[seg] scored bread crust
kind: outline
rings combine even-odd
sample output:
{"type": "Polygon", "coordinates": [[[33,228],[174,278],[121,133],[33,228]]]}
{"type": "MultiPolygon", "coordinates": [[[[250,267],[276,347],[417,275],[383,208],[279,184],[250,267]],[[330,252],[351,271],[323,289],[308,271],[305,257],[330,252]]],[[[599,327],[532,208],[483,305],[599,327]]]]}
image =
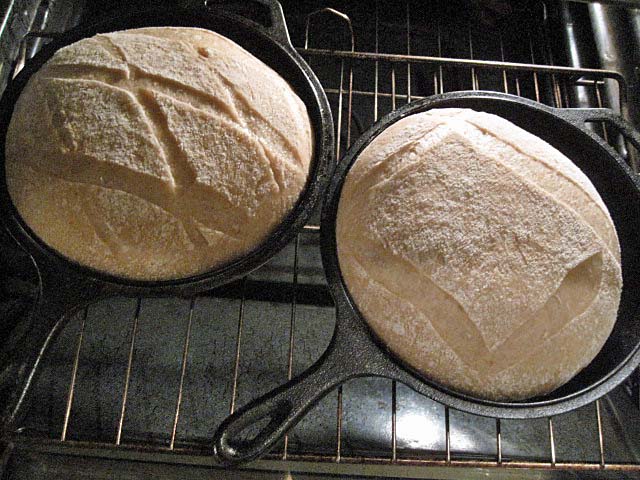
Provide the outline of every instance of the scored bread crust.
{"type": "Polygon", "coordinates": [[[89,267],[132,279],[154,280],[185,277],[213,269],[257,247],[278,226],[293,207],[306,183],[313,151],[313,140],[307,108],[285,80],[262,62],[229,39],[208,30],[178,27],[153,27],[103,34],[77,42],[58,51],[28,82],[16,104],[6,139],[6,169],[8,190],[21,217],[43,241],[67,257],[89,267]]]}
{"type": "Polygon", "coordinates": [[[351,168],[343,186],[337,216],[338,255],[343,278],[354,301],[373,330],[396,355],[429,378],[454,390],[493,400],[517,400],[547,393],[567,382],[593,359],[609,336],[615,322],[622,286],[619,241],[605,205],[585,175],[558,151],[540,139],[494,115],[463,109],[438,109],[410,116],[397,122],[368,144],[351,168]]]}

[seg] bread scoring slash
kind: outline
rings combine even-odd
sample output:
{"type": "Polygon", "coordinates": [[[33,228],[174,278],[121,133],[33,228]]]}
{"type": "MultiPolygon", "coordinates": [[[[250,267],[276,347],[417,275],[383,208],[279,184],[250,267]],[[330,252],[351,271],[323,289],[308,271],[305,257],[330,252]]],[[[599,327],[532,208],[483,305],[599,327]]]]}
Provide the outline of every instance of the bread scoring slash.
{"type": "Polygon", "coordinates": [[[349,291],[363,316],[382,341],[401,359],[433,381],[457,391],[492,400],[518,400],[548,393],[567,382],[593,359],[605,343],[615,323],[622,287],[619,244],[614,225],[602,200],[589,180],[567,157],[537,137],[495,115],[464,109],[437,109],[406,117],[385,130],[364,149],[347,175],[340,199],[337,221],[337,240],[340,268],[349,291]]]}
{"type": "Polygon", "coordinates": [[[42,240],[63,255],[86,266],[130,279],[155,280],[186,277],[216,268],[256,248],[278,226],[294,206],[307,181],[314,145],[307,109],[288,83],[269,67],[229,39],[210,31],[195,28],[159,27],[100,34],[60,49],[29,81],[16,104],[7,135],[6,168],[9,193],[21,217],[42,240]]]}

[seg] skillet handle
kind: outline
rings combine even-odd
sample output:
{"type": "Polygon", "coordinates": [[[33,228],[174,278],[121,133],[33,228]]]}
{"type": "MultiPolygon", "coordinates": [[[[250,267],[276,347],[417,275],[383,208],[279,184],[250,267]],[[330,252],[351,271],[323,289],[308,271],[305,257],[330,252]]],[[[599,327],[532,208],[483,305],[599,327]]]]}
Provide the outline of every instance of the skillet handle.
{"type": "Polygon", "coordinates": [[[276,0],[216,0],[212,1],[204,1],[209,8],[214,5],[226,9],[230,10],[230,13],[238,13],[242,16],[242,12],[250,12],[251,10],[246,4],[258,4],[264,7],[268,12],[268,24],[263,26],[274,40],[290,48],[293,48],[291,42],[282,7],[280,3],[276,0]]]}
{"type": "Polygon", "coordinates": [[[28,393],[34,381],[38,367],[48,347],[75,311],[97,297],[103,288],[96,283],[58,273],[55,277],[51,274],[41,277],[38,300],[30,312],[14,329],[0,352],[0,403],[2,407],[0,419],[4,433],[10,433],[17,427],[26,411],[28,393]]]}
{"type": "Polygon", "coordinates": [[[584,124],[588,122],[604,122],[613,125],[640,153],[640,133],[628,122],[621,116],[609,109],[605,108],[570,108],[568,109],[556,109],[556,113],[560,116],[566,119],[582,129],[584,128],[584,124]]]}
{"type": "Polygon", "coordinates": [[[233,465],[250,461],[267,452],[290,429],[297,424],[310,409],[337,386],[352,378],[368,374],[365,366],[359,364],[353,348],[358,346],[350,345],[345,335],[338,335],[338,327],[328,348],[319,360],[305,372],[294,379],[244,406],[229,417],[219,426],[214,438],[215,452],[220,462],[225,465],[233,465]],[[261,421],[269,422],[257,432],[246,432],[252,427],[256,427],[261,421]]]}

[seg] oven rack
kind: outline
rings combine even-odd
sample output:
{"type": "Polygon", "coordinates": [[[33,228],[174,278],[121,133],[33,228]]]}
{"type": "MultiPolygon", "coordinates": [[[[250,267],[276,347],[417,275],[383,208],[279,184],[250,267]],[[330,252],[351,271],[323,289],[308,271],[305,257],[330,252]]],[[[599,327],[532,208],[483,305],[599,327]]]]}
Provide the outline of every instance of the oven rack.
{"type": "MultiPolygon", "coordinates": [[[[207,440],[186,438],[180,435],[181,415],[188,394],[184,387],[195,359],[192,354],[196,317],[204,303],[223,308],[234,321],[235,336],[226,347],[229,383],[228,402],[217,406],[219,419],[256,395],[240,385],[246,361],[242,350],[250,337],[260,335],[260,331],[247,331],[247,310],[278,309],[286,340],[281,382],[291,378],[301,367],[295,357],[300,340],[296,334],[307,317],[300,312],[309,306],[321,309],[327,318],[332,316],[332,302],[317,263],[318,226],[311,224],[271,265],[241,281],[196,298],[177,300],[179,307],[150,308],[148,299],[121,300],[129,314],[119,392],[108,392],[117,407],[112,440],[106,441],[74,417],[74,403],[82,393],[79,383],[87,341],[92,322],[92,308],[85,309],[66,328],[62,336],[68,340],[66,354],[55,344],[44,362],[58,369],[61,358],[63,375],[36,386],[38,394],[58,395],[57,402],[64,406],[60,415],[48,413],[49,426],[40,421],[48,415],[35,416],[9,437],[4,461],[20,455],[35,462],[53,456],[66,459],[65,466],[56,460],[57,469],[71,469],[88,459],[99,464],[112,461],[135,472],[141,461],[157,467],[160,474],[166,464],[194,470],[217,467],[207,440]],[[172,333],[180,369],[172,375],[173,411],[165,432],[127,432],[128,410],[142,387],[133,388],[140,345],[146,343],[143,314],[151,308],[160,316],[163,308],[182,315],[172,333]],[[246,394],[239,400],[240,389],[246,394]]],[[[418,3],[406,2],[377,3],[365,29],[372,38],[362,42],[357,34],[362,30],[350,15],[333,8],[318,9],[305,16],[291,32],[299,51],[317,72],[331,103],[336,124],[336,158],[340,157],[359,133],[383,115],[404,103],[452,89],[490,89],[524,96],[558,108],[574,106],[578,89],[600,107],[604,106],[608,88],[619,91],[619,111],[626,112],[626,79],[616,71],[556,66],[548,40],[550,24],[545,3],[536,3],[533,23],[518,36],[527,55],[508,62],[510,45],[499,30],[491,34],[498,38],[493,53],[478,53],[479,34],[476,28],[444,25],[437,16],[426,24],[416,22],[418,3]],[[380,39],[383,28],[393,30],[397,42],[385,50],[380,39]],[[317,32],[334,23],[330,40],[317,32]],[[426,50],[421,42],[426,34],[432,37],[426,50]],[[389,6],[400,8],[388,19],[389,6]],[[457,56],[449,54],[454,39],[457,56]],[[369,114],[359,114],[365,104],[369,114]]],[[[555,476],[567,471],[604,475],[608,472],[640,472],[640,450],[635,458],[620,460],[608,447],[606,432],[616,426],[606,418],[621,418],[632,442],[640,438],[640,372],[635,372],[635,379],[606,397],[580,410],[580,425],[590,424],[593,457],[572,459],[559,453],[558,426],[564,419],[544,418],[545,437],[532,456],[515,456],[503,450],[505,419],[482,420],[486,428],[493,431],[493,452],[460,449],[455,436],[465,432],[453,426],[460,413],[436,405],[440,448],[425,451],[400,445],[399,406],[408,392],[395,382],[388,381],[387,410],[389,437],[388,449],[344,447],[349,431],[345,415],[351,389],[348,384],[324,402],[332,412],[333,445],[329,449],[292,446],[291,435],[269,456],[248,466],[269,478],[269,472],[305,472],[309,474],[476,478],[499,470],[506,476],[555,476]]],[[[618,133],[603,125],[593,125],[598,132],[625,154],[636,173],[635,155],[618,139],[618,133]]],[[[45,24],[32,30],[29,39],[48,38],[45,24]]],[[[25,41],[20,51],[22,60],[30,55],[25,41]]],[[[331,321],[325,319],[325,333],[333,331],[331,321]]],[[[316,359],[322,349],[321,345],[313,348],[316,359]]]]}

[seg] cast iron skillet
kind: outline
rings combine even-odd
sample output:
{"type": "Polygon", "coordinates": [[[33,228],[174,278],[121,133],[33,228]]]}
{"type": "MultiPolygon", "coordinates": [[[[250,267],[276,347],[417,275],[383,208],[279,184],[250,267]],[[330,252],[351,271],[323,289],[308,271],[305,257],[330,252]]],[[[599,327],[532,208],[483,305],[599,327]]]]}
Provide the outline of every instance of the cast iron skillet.
{"type": "Polygon", "coordinates": [[[338,166],[327,192],[322,214],[321,233],[322,257],[331,292],[337,308],[336,326],[330,345],[319,360],[303,374],[242,408],[222,423],[215,436],[216,453],[223,463],[231,464],[251,460],[267,451],[317,402],[336,386],[351,378],[363,376],[379,376],[394,379],[429,397],[450,407],[480,415],[503,418],[530,418],[555,415],[584,405],[607,393],[627,377],[640,362],[640,322],[637,315],[640,299],[637,294],[640,276],[640,182],[615,151],[585,126],[586,121],[604,121],[613,124],[639,149],[640,135],[621,119],[607,109],[554,109],[524,98],[490,92],[454,92],[428,98],[405,106],[383,118],[362,135],[349,150],[338,166]],[[410,368],[388,351],[368,327],[351,298],[341,275],[337,255],[335,229],[337,211],[342,187],[348,171],[365,147],[386,128],[403,117],[434,108],[470,108],[499,115],[547,141],[576,163],[592,181],[610,211],[620,239],[622,254],[623,291],[617,321],[610,337],[597,357],[569,383],[545,396],[521,402],[499,402],[480,399],[456,392],[434,382],[410,368]],[[262,420],[268,424],[255,435],[248,435],[248,428],[262,420]]]}
{"type": "Polygon", "coordinates": [[[252,0],[268,9],[270,25],[263,26],[224,10],[224,5],[191,9],[166,9],[162,11],[138,12],[104,21],[94,25],[80,27],[63,34],[58,34],[20,73],[7,89],[0,104],[0,218],[13,239],[30,255],[37,270],[40,284],[39,299],[31,314],[22,339],[5,348],[0,376],[0,386],[6,395],[2,421],[6,430],[14,425],[39,361],[48,344],[73,312],[94,300],[114,295],[138,296],[169,295],[187,296],[216,287],[242,276],[259,267],[288,243],[307,222],[330,177],[334,142],[332,114],[322,87],[313,72],[291,45],[281,6],[276,0],[252,0]],[[307,107],[314,131],[314,154],[307,183],[294,209],[264,243],[248,254],[220,268],[196,276],[170,281],[131,281],[95,271],[64,258],[40,241],[20,218],[7,193],[4,164],[5,138],[15,102],[30,76],[61,47],[98,33],[150,26],[182,26],[206,28],[228,37],[262,60],[288,81],[307,107]]]}

